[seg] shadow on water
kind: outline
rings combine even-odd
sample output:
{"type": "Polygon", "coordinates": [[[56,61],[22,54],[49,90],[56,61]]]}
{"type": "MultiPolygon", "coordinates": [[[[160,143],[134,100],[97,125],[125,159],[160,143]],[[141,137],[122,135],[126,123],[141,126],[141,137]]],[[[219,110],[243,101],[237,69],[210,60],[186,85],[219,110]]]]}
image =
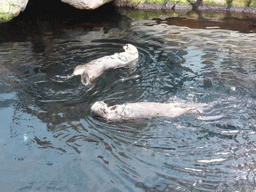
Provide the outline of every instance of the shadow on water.
{"type": "Polygon", "coordinates": [[[252,22],[245,19],[228,16],[231,20],[225,16],[218,20],[203,13],[190,14],[190,19],[186,13],[165,13],[157,16],[153,14],[141,19],[126,10],[117,11],[109,4],[96,11],[78,11],[64,4],[56,10],[55,0],[51,8],[38,9],[45,5],[31,3],[26,11],[11,22],[0,24],[0,63],[0,114],[1,128],[0,143],[1,147],[0,186],[5,191],[124,191],[218,191],[255,190],[254,160],[255,148],[255,129],[255,44],[256,38],[252,22]],[[96,100],[103,100],[111,105],[139,101],[170,102],[204,102],[212,106],[199,116],[185,115],[176,119],[160,118],[108,124],[91,117],[90,107],[96,100]],[[78,77],[63,80],[60,76],[70,75],[76,66],[100,57],[122,51],[122,46],[126,43],[133,43],[139,49],[139,60],[136,66],[107,72],[97,79],[95,83],[87,87],[83,86],[78,77]],[[36,10],[34,18],[30,16],[29,10],[36,10]],[[97,16],[107,9],[106,15],[97,16]],[[235,25],[243,26],[242,30],[234,27],[235,25]]]}
{"type": "MultiPolygon", "coordinates": [[[[147,11],[141,11],[140,16],[145,15],[145,17],[151,17],[148,15],[152,15],[151,19],[156,21],[156,24],[164,23],[168,25],[182,26],[197,29],[217,28],[225,29],[242,32],[243,33],[256,33],[256,17],[239,14],[235,14],[228,11],[224,12],[205,12],[197,10],[193,10],[186,12],[171,12],[163,13],[164,19],[153,17],[158,14],[151,13],[150,11],[147,15],[147,11]]],[[[149,25],[154,25],[154,23],[149,23],[149,25]]],[[[135,15],[139,13],[133,13],[135,15]]],[[[133,10],[132,12],[129,14],[132,14],[133,10]]]]}
{"type": "Polygon", "coordinates": [[[122,17],[112,3],[105,4],[98,9],[94,10],[80,10],[76,9],[65,3],[61,3],[61,0],[46,1],[42,1],[30,0],[24,12],[21,12],[19,16],[15,18],[11,21],[6,23],[1,23],[0,28],[1,26],[0,42],[16,42],[26,41],[30,40],[32,42],[36,52],[44,51],[44,44],[43,40],[45,36],[50,36],[57,37],[70,29],[79,28],[90,30],[94,28],[102,28],[107,31],[108,29],[118,24],[122,17]]]}

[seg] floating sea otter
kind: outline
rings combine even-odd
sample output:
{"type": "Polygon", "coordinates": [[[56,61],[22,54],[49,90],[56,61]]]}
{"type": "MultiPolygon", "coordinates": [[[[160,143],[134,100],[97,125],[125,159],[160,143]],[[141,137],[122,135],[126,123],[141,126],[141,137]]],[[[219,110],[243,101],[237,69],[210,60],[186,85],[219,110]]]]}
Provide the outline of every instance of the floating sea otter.
{"type": "Polygon", "coordinates": [[[151,118],[155,117],[162,116],[173,118],[177,117],[186,113],[193,113],[198,114],[202,108],[207,107],[208,105],[204,103],[163,103],[147,102],[129,103],[121,105],[116,105],[108,107],[108,105],[102,101],[97,101],[92,105],[91,110],[92,114],[108,122],[121,121],[122,121],[141,118],[151,118]]]}
{"type": "Polygon", "coordinates": [[[130,44],[126,44],[123,48],[126,52],[116,53],[114,55],[106,56],[99,58],[88,63],[83,65],[79,65],[75,68],[71,77],[74,76],[81,75],[81,82],[85,85],[91,84],[93,80],[98,77],[106,71],[110,69],[114,69],[123,67],[132,66],[136,64],[136,60],[138,59],[138,51],[136,47],[130,44]]]}

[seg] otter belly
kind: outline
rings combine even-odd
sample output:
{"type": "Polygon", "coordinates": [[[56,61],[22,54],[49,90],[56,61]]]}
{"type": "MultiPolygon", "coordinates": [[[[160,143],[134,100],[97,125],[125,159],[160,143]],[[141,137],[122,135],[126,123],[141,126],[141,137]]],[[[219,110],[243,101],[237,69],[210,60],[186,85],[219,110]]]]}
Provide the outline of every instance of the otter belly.
{"type": "Polygon", "coordinates": [[[117,53],[113,55],[101,57],[86,64],[77,66],[74,70],[72,76],[81,75],[81,80],[84,85],[88,85],[88,84],[92,83],[93,80],[101,75],[106,71],[111,69],[115,69],[123,67],[129,67],[135,65],[138,59],[138,54],[137,50],[134,46],[130,45],[128,46],[130,47],[134,47],[135,51],[135,53],[126,50],[126,51],[121,53],[117,53]]]}
{"type": "Polygon", "coordinates": [[[94,80],[105,72],[112,69],[115,69],[128,66],[131,66],[132,61],[134,61],[135,60],[131,60],[123,61],[118,59],[108,58],[102,58],[95,60],[83,66],[84,70],[82,74],[81,75],[81,80],[84,85],[87,85],[93,82],[93,80],[94,80]]]}
{"type": "Polygon", "coordinates": [[[128,120],[142,118],[151,118],[161,116],[170,117],[168,118],[173,118],[177,117],[186,113],[199,113],[202,108],[207,107],[207,104],[201,103],[191,103],[187,104],[183,103],[159,103],[149,102],[129,103],[121,105],[108,106],[102,101],[98,101],[92,105],[91,110],[92,114],[108,122],[128,120]]]}

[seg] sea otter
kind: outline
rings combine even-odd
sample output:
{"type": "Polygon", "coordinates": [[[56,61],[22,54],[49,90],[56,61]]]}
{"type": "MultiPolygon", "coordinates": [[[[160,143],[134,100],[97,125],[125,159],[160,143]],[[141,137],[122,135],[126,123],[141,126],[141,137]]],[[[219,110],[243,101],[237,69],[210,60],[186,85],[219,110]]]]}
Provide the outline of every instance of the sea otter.
{"type": "Polygon", "coordinates": [[[102,101],[96,101],[91,107],[91,111],[94,116],[98,117],[103,120],[109,122],[122,121],[141,118],[151,118],[155,117],[162,116],[173,118],[177,117],[186,113],[193,113],[197,114],[200,113],[201,109],[208,106],[207,104],[203,103],[162,103],[148,102],[128,103],[120,105],[109,106],[102,101]]]}
{"type": "Polygon", "coordinates": [[[74,70],[72,76],[82,75],[81,76],[81,81],[85,86],[91,83],[94,79],[98,77],[106,71],[110,69],[114,69],[124,67],[131,66],[135,65],[139,55],[136,47],[130,44],[127,44],[123,46],[124,51],[126,52],[116,53],[114,54],[109,56],[105,56],[89,62],[89,63],[82,65],[78,65],[74,70]]]}

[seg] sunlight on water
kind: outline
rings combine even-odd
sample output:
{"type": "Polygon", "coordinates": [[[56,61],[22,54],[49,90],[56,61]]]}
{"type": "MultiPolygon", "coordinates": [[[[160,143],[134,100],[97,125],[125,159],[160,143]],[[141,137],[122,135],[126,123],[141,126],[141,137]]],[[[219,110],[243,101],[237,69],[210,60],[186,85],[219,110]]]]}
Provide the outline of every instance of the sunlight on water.
{"type": "Polygon", "coordinates": [[[255,190],[255,147],[256,106],[255,95],[256,37],[255,33],[243,33],[217,27],[208,27],[200,29],[171,25],[166,22],[158,23],[153,20],[144,20],[133,18],[132,20],[124,19],[107,30],[77,27],[67,29],[59,36],[43,36],[35,40],[29,40],[22,42],[0,42],[0,51],[0,107],[1,133],[0,137],[1,153],[0,180],[3,191],[59,191],[228,191],[238,191],[242,189],[255,190]],[[196,115],[188,114],[172,119],[162,117],[150,119],[139,119],[129,122],[108,124],[91,116],[90,108],[93,103],[102,100],[111,105],[132,102],[146,101],[163,103],[168,102],[188,102],[207,103],[210,107],[196,115]],[[123,51],[122,46],[127,43],[135,44],[139,51],[139,60],[135,66],[108,71],[96,79],[92,85],[86,87],[80,82],[80,77],[64,78],[72,74],[75,67],[100,57],[123,51]],[[40,41],[41,52],[37,50],[39,45],[33,41],[40,41]]]}

